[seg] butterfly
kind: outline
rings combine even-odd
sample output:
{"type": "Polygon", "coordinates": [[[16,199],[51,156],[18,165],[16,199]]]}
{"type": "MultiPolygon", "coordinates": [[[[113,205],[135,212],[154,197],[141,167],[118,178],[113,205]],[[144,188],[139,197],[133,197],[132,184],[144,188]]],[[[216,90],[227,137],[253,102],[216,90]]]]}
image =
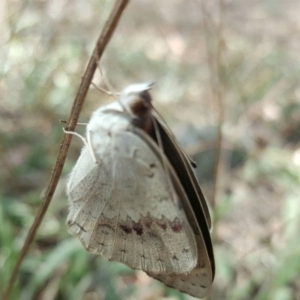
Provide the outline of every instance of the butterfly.
{"type": "Polygon", "coordinates": [[[154,109],[149,91],[153,83],[132,84],[124,89],[118,100],[96,110],[87,125],[85,138],[81,137],[85,145],[68,179],[67,190],[69,201],[69,213],[67,219],[68,231],[80,240],[85,249],[92,253],[101,255],[110,260],[123,263],[134,269],[143,270],[150,276],[161,281],[166,285],[198,298],[205,297],[214,279],[215,267],[213,251],[210,235],[211,221],[206,201],[192,169],[193,164],[181,148],[173,135],[154,109]]]}

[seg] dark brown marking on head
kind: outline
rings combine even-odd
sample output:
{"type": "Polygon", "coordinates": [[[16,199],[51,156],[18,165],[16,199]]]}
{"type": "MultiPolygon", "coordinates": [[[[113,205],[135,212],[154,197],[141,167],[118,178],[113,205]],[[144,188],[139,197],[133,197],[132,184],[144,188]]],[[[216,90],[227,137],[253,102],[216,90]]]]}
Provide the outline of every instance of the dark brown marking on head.
{"type": "Polygon", "coordinates": [[[181,232],[182,228],[182,224],[180,222],[178,218],[174,218],[176,219],[172,222],[169,222],[170,224],[171,229],[175,232],[177,232],[175,233],[181,232]]]}
{"type": "Polygon", "coordinates": [[[141,236],[143,233],[143,227],[140,222],[136,223],[133,223],[132,229],[136,232],[137,235],[141,236]]]}
{"type": "Polygon", "coordinates": [[[122,230],[127,234],[130,234],[132,232],[132,228],[129,227],[129,226],[122,224],[119,225],[122,230]]]}
{"type": "Polygon", "coordinates": [[[175,255],[173,255],[172,259],[174,260],[178,260],[177,256],[175,255]]]}
{"type": "Polygon", "coordinates": [[[201,288],[206,289],[208,287],[204,285],[200,285],[201,288]]]}
{"type": "Polygon", "coordinates": [[[142,259],[146,260],[147,259],[144,254],[140,256],[142,259]]]}
{"type": "Polygon", "coordinates": [[[126,253],[126,250],[125,249],[121,249],[120,252],[125,253],[126,253]]]}
{"type": "Polygon", "coordinates": [[[130,103],[130,107],[132,114],[136,117],[132,119],[132,123],[133,125],[138,127],[143,130],[148,134],[152,133],[153,129],[152,114],[152,107],[151,102],[152,100],[149,91],[145,91],[141,93],[130,103]]]}
{"type": "Polygon", "coordinates": [[[190,283],[194,286],[196,286],[196,284],[192,283],[190,283]]]}
{"type": "Polygon", "coordinates": [[[133,114],[139,117],[143,117],[148,114],[151,113],[152,107],[151,103],[152,99],[150,93],[147,91],[143,91],[145,92],[139,93],[135,99],[135,100],[130,103],[130,108],[133,114]]]}
{"type": "Polygon", "coordinates": [[[153,168],[157,166],[153,163],[151,163],[150,166],[150,168],[153,168]]]}

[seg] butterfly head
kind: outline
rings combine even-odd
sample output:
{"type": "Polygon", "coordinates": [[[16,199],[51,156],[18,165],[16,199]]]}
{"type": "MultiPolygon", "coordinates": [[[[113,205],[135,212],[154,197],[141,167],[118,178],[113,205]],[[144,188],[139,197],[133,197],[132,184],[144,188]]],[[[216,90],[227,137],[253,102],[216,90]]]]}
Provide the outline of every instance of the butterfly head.
{"type": "Polygon", "coordinates": [[[152,82],[146,82],[148,83],[133,84],[124,89],[121,94],[120,99],[120,103],[129,114],[138,118],[142,118],[146,116],[151,113],[152,107],[152,99],[149,91],[152,87],[154,83],[152,82]]]}
{"type": "Polygon", "coordinates": [[[148,83],[133,84],[124,89],[120,97],[119,101],[124,110],[132,117],[132,124],[142,129],[148,133],[152,131],[152,99],[149,91],[152,87],[154,83],[152,82],[146,82],[148,83]]]}

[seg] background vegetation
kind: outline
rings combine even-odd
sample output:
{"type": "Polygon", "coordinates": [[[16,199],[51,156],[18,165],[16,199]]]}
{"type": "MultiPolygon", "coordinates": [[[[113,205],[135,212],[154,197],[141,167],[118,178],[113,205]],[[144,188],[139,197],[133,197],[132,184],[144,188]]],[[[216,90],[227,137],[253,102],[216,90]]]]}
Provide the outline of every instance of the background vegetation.
{"type": "MultiPolygon", "coordinates": [[[[300,162],[300,55],[300,2],[295,0],[277,1],[272,0],[166,1],[132,0],[102,60],[102,68],[116,92],[132,82],[157,81],[152,93],[157,108],[165,118],[188,153],[196,159],[199,166],[197,175],[210,204],[214,222],[213,235],[217,270],[215,280],[208,299],[270,299],[275,300],[300,299],[300,236],[299,232],[300,208],[299,202],[300,162]]],[[[71,0],[5,1],[0,1],[0,96],[0,194],[0,295],[6,284],[17,256],[35,216],[53,167],[63,134],[59,119],[67,119],[74,96],[95,41],[112,6],[112,0],[71,0]]],[[[49,210],[21,270],[13,299],[192,299],[187,296],[168,288],[141,272],[135,272],[124,266],[86,253],[78,241],[69,235],[66,228],[67,202],[65,191],[66,178],[79,154],[81,141],[73,138],[71,150],[58,188],[49,210]]],[[[91,112],[100,105],[111,100],[92,87],[81,116],[81,121],[87,121],[91,112]]],[[[101,78],[98,73],[93,82],[102,85],[101,78]]]]}

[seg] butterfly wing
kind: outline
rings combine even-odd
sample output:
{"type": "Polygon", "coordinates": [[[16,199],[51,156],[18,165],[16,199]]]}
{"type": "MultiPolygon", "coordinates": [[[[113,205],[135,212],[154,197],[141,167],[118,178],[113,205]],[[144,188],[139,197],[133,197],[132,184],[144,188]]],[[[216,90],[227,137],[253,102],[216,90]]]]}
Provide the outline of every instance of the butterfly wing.
{"type": "Polygon", "coordinates": [[[165,153],[167,153],[167,156],[177,175],[188,197],[190,203],[195,214],[198,224],[203,236],[208,255],[210,259],[211,267],[214,278],[215,270],[215,264],[214,260],[213,249],[209,229],[211,229],[211,221],[209,212],[206,200],[189,162],[177,142],[172,136],[168,130],[157,120],[159,130],[163,143],[163,148],[165,153]]]}
{"type": "MultiPolygon", "coordinates": [[[[179,197],[184,200],[188,199],[187,203],[183,203],[184,209],[194,233],[197,244],[198,259],[196,267],[188,274],[173,275],[165,274],[155,274],[148,272],[149,275],[161,281],[165,284],[186,293],[199,298],[204,297],[207,293],[214,277],[215,269],[213,250],[210,237],[209,228],[211,223],[207,205],[204,196],[187,159],[175,140],[165,127],[157,120],[156,120],[163,145],[163,150],[167,157],[173,168],[170,174],[173,184],[178,195],[185,193],[188,197],[179,197]]],[[[141,134],[142,138],[146,139],[149,146],[152,140],[148,135],[141,134]]],[[[152,150],[155,152],[157,147],[152,146],[152,150]]]]}
{"type": "MultiPolygon", "coordinates": [[[[100,127],[91,135],[93,147],[99,164],[94,163],[87,148],[84,148],[70,176],[67,189],[70,205],[68,220],[69,232],[78,237],[85,248],[90,252],[103,255],[107,259],[124,263],[134,269],[139,269],[156,274],[173,274],[186,273],[192,270],[197,262],[197,247],[194,235],[181,205],[181,201],[187,202],[179,198],[171,183],[157,154],[151,150],[146,142],[133,132],[110,126],[111,130],[107,130],[100,127]]],[[[110,121],[118,122],[122,115],[111,112],[110,121]]],[[[101,119],[96,121],[101,125],[101,119]]]]}

